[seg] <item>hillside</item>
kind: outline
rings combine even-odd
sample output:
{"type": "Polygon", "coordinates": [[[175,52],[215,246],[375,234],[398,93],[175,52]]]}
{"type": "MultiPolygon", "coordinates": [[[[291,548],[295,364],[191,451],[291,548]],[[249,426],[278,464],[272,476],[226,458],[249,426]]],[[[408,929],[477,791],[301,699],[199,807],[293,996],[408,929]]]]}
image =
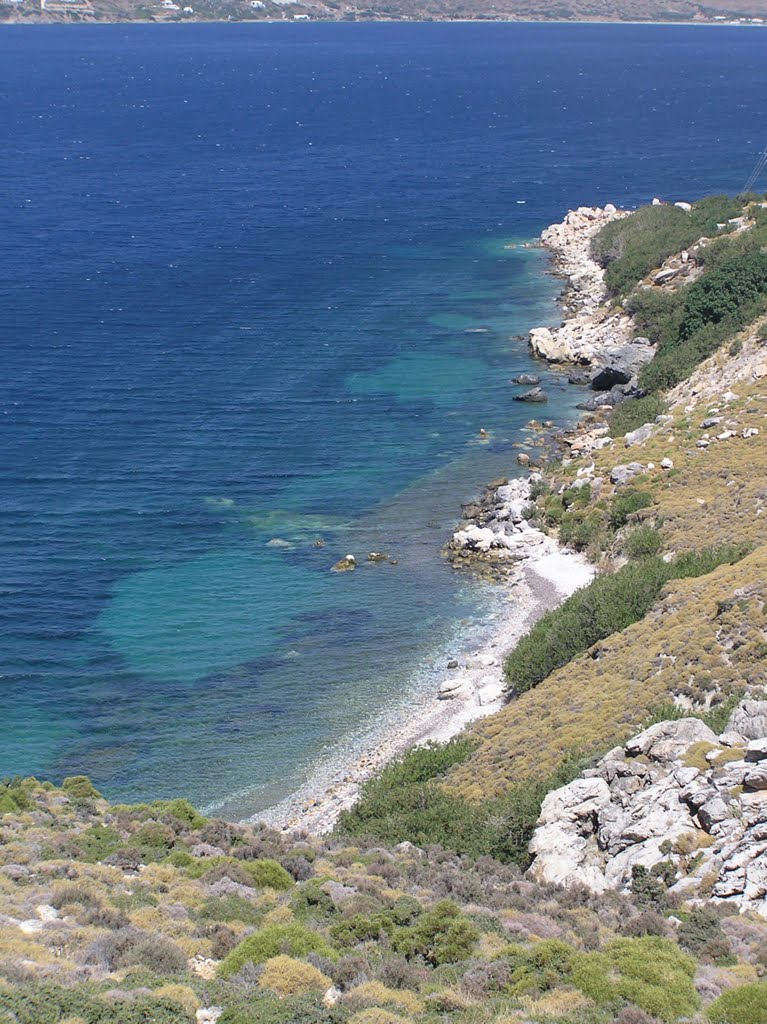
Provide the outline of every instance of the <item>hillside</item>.
{"type": "Polygon", "coordinates": [[[257,21],[305,19],[326,21],[449,20],[604,21],[676,21],[699,22],[764,20],[767,16],[767,0],[714,0],[707,4],[693,0],[596,0],[409,0],[383,0],[367,4],[346,0],[247,0],[6,0],[0,6],[0,21],[15,23],[119,21],[257,21]]]}

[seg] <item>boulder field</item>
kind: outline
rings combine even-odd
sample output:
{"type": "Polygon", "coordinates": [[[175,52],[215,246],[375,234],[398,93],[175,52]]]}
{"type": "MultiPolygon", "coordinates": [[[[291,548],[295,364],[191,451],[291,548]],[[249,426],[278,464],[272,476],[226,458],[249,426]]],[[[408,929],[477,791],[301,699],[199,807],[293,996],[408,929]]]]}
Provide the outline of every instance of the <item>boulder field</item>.
{"type": "Polygon", "coordinates": [[[545,798],[530,850],[535,858],[529,872],[536,881],[571,886],[578,883],[597,893],[612,889],[628,891],[636,868],[655,869],[670,885],[670,891],[690,900],[698,896],[735,904],[742,911],[751,910],[767,918],[767,701],[743,699],[719,736],[697,717],[657,723],[608,753],[593,769],[545,798]]]}

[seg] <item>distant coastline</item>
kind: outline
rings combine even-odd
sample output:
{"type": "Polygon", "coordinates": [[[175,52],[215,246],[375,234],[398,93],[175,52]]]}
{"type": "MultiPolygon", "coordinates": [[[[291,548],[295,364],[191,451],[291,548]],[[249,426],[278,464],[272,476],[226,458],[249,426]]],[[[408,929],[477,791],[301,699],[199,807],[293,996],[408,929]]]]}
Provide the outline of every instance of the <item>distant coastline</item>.
{"type": "Polygon", "coordinates": [[[306,25],[310,24],[337,25],[383,24],[388,25],[423,25],[446,24],[488,25],[625,26],[692,27],[755,29],[767,28],[767,12],[764,19],[736,18],[717,20],[716,16],[711,18],[669,19],[575,18],[528,18],[521,16],[497,17],[493,16],[461,17],[388,17],[382,14],[369,17],[344,16],[338,17],[299,14],[280,17],[238,17],[192,13],[181,16],[165,16],[158,10],[158,16],[140,17],[121,17],[101,16],[97,11],[78,11],[75,4],[67,10],[62,3],[59,11],[46,10],[43,15],[14,6],[19,0],[6,0],[0,6],[0,27],[67,25],[76,26],[101,25],[164,25],[169,26],[192,25],[306,25]]]}

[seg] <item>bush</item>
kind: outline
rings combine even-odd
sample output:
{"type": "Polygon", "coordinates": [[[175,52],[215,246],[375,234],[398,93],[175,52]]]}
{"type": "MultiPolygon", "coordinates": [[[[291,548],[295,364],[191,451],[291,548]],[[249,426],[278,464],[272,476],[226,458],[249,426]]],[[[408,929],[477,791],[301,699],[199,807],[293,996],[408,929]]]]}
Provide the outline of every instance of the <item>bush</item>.
{"type": "Polygon", "coordinates": [[[89,961],[104,964],[111,970],[134,966],[144,966],[161,975],[172,975],[184,972],[187,967],[186,957],[181,949],[169,940],[160,935],[152,935],[132,926],[128,926],[116,930],[104,938],[94,942],[90,948],[89,961]]]}
{"type": "Polygon", "coordinates": [[[312,965],[285,955],[279,955],[266,961],[258,982],[260,987],[271,991],[280,996],[303,995],[313,991],[326,991],[332,984],[332,980],[312,965]]]}
{"type": "Polygon", "coordinates": [[[654,422],[657,417],[666,413],[668,404],[658,395],[650,395],[640,398],[630,398],[614,408],[608,420],[610,437],[621,437],[649,422],[654,422]]]}
{"type": "Polygon", "coordinates": [[[609,943],[601,952],[573,954],[570,977],[574,985],[597,1003],[608,1003],[622,999],[665,1021],[672,1021],[693,1014],[699,1006],[699,999],[693,981],[697,965],[693,958],[681,952],[675,944],[663,938],[650,936],[637,939],[620,939],[609,943]]]}
{"type": "MultiPolygon", "coordinates": [[[[507,679],[516,692],[523,692],[538,684],[554,671],[611,634],[622,630],[642,618],[658,598],[665,583],[672,579],[704,575],[723,563],[737,561],[744,553],[744,548],[730,547],[681,556],[669,564],[657,557],[629,563],[614,573],[597,576],[588,586],[578,591],[557,608],[545,614],[522,639],[506,660],[505,671],[507,679]]],[[[635,492],[613,513],[617,521],[630,514],[629,510],[642,506],[644,492],[635,492]]]]}
{"type": "Polygon", "coordinates": [[[292,887],[294,880],[287,870],[274,859],[263,858],[250,862],[241,862],[245,870],[258,887],[271,888],[277,890],[286,890],[292,887]]]}
{"type": "Polygon", "coordinates": [[[635,560],[657,555],[662,551],[664,544],[662,534],[656,529],[647,525],[643,525],[634,528],[625,540],[625,552],[630,559],[635,560]]]}
{"type": "MultiPolygon", "coordinates": [[[[528,848],[539,815],[542,802],[547,793],[570,782],[593,762],[593,757],[576,752],[564,757],[557,771],[546,780],[527,780],[516,783],[502,796],[476,804],[447,792],[434,779],[390,790],[384,782],[385,772],[365,784],[354,807],[342,815],[336,828],[337,833],[363,837],[368,840],[390,844],[408,841],[422,845],[437,844],[470,857],[491,856],[504,863],[514,863],[524,870],[531,864],[528,848]]],[[[383,930],[388,933],[389,913],[366,918],[359,916],[332,927],[331,932],[340,944],[352,945],[358,942],[378,938],[383,930]]]]}
{"type": "Polygon", "coordinates": [[[726,960],[731,956],[730,945],[722,930],[719,916],[713,907],[703,906],[694,909],[678,928],[678,940],[681,946],[702,959],[711,962],[726,960]]]}
{"type": "Polygon", "coordinates": [[[464,960],[480,937],[478,931],[454,903],[444,899],[431,910],[419,916],[414,924],[397,930],[392,937],[393,948],[408,959],[418,955],[434,966],[464,960]]]}
{"type": "Polygon", "coordinates": [[[237,921],[247,925],[258,925],[263,917],[263,912],[253,903],[239,895],[228,895],[218,898],[211,898],[204,903],[197,913],[198,919],[206,921],[219,921],[224,922],[237,921]]]}
{"type": "MultiPolygon", "coordinates": [[[[656,356],[643,370],[640,376],[641,385],[651,392],[669,388],[687,378],[699,363],[712,354],[735,333],[767,310],[767,255],[759,245],[752,249],[737,249],[727,252],[697,281],[685,289],[676,330],[668,330],[658,345],[656,356]]],[[[751,245],[758,239],[750,239],[751,245]]]]}
{"type": "Polygon", "coordinates": [[[0,815],[9,813],[34,809],[35,802],[30,795],[28,781],[17,778],[5,779],[0,783],[0,815]]]}
{"type": "Polygon", "coordinates": [[[767,981],[758,983],[747,984],[728,990],[718,997],[708,1008],[706,1012],[708,1019],[714,1024],[767,1024],[767,981]]]}
{"type": "Polygon", "coordinates": [[[93,785],[87,776],[82,775],[64,778],[61,788],[68,796],[75,800],[83,800],[100,798],[101,794],[93,785]]]}
{"type": "Polygon", "coordinates": [[[507,985],[511,994],[520,995],[535,991],[545,992],[560,985],[569,975],[574,948],[560,940],[543,940],[528,948],[511,946],[507,955],[513,969],[507,985]]]}
{"type": "Polygon", "coordinates": [[[178,986],[165,986],[164,990],[148,995],[142,994],[128,1000],[103,1000],[79,987],[70,988],[49,984],[30,983],[22,989],[11,990],[4,988],[0,991],[0,1019],[12,1021],[16,1024],[59,1024],[67,1019],[84,1021],[88,1024],[188,1024],[194,1024],[195,1017],[186,1004],[179,1001],[178,986]]]}
{"type": "Polygon", "coordinates": [[[295,923],[269,925],[244,939],[237,947],[228,954],[219,967],[219,977],[228,978],[235,974],[248,963],[260,964],[283,953],[295,957],[305,957],[311,952],[333,958],[333,950],[320,934],[295,923]]]}
{"type": "Polygon", "coordinates": [[[87,862],[94,862],[101,861],[114,852],[121,845],[122,841],[120,834],[109,826],[97,824],[86,830],[77,837],[76,843],[80,851],[80,859],[87,862]]]}
{"type": "Polygon", "coordinates": [[[629,519],[639,511],[650,506],[652,502],[652,496],[649,492],[633,489],[627,489],[615,498],[610,509],[609,521],[612,529],[617,530],[625,526],[629,519]]]}
{"type": "Polygon", "coordinates": [[[689,246],[702,236],[711,236],[720,233],[716,225],[742,213],[742,202],[720,194],[697,201],[690,212],[668,205],[642,207],[626,218],[611,222],[594,236],[591,246],[593,257],[606,269],[605,282],[610,293],[616,295],[628,291],[650,271],[660,266],[664,260],[689,246]]]}

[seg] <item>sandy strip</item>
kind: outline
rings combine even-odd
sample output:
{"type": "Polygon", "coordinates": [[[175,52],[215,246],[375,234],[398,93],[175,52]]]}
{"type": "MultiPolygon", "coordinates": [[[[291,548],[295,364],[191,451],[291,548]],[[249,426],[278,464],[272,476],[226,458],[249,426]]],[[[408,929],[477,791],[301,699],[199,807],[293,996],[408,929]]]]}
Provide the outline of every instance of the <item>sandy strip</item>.
{"type": "Polygon", "coordinates": [[[444,680],[459,674],[472,682],[475,691],[468,697],[442,701],[437,698],[440,679],[431,692],[411,702],[389,721],[384,736],[370,736],[370,749],[353,763],[339,766],[329,773],[321,769],[290,797],[275,806],[255,815],[254,819],[288,831],[303,830],[313,834],[322,834],[331,830],[342,811],[354,805],[361,785],[385,765],[410,748],[433,740],[443,742],[458,734],[471,722],[498,711],[504,704],[503,696],[481,705],[478,694],[500,689],[503,679],[503,660],[537,619],[546,611],[556,606],[576,590],[590,582],[596,572],[584,556],[562,549],[553,539],[543,536],[542,541],[531,556],[521,563],[518,577],[507,591],[509,614],[501,616],[497,627],[479,649],[461,661],[457,670],[445,671],[444,680]]]}

